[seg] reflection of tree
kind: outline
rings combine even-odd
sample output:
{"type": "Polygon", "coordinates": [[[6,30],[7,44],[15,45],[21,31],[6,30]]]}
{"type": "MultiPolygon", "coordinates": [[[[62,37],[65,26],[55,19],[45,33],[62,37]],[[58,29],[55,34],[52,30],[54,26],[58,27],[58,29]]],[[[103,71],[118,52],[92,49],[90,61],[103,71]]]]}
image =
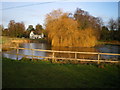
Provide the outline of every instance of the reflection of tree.
{"type": "MultiPolygon", "coordinates": [[[[118,54],[120,54],[120,46],[118,46],[118,54]]],[[[118,60],[120,60],[120,56],[118,56],[118,60]]]]}
{"type": "MultiPolygon", "coordinates": [[[[82,48],[70,47],[72,48],[68,47],[52,47],[52,50],[59,51],[69,51],[82,52],[96,52],[98,51],[94,48],[82,48]]],[[[55,57],[59,57],[68,58],[75,58],[75,54],[73,53],[55,53],[55,57]]],[[[97,55],[90,54],[92,55],[88,54],[77,54],[77,58],[91,59],[97,59],[97,55]]],[[[47,52],[48,56],[52,56],[52,53],[48,53],[47,52]]]]}

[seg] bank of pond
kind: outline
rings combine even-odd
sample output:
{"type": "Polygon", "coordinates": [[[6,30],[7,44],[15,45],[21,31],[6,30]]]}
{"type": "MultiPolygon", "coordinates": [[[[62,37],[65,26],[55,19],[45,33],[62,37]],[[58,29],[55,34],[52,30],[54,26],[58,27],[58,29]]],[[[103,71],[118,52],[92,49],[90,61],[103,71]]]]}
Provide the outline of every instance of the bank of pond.
{"type": "MultiPolygon", "coordinates": [[[[90,48],[80,47],[51,47],[49,44],[45,43],[32,42],[30,43],[23,43],[19,44],[20,49],[21,48],[35,49],[50,50],[63,51],[67,51],[82,52],[92,52],[92,53],[94,52],[99,53],[97,52],[104,53],[113,53],[120,54],[120,46],[118,45],[101,45],[94,47],[90,48]]],[[[47,52],[33,51],[29,50],[25,50],[21,49],[20,51],[19,49],[19,54],[29,55],[40,56],[47,57],[52,55],[52,53],[47,52]]],[[[3,51],[2,54],[3,56],[8,58],[15,59],[16,59],[16,55],[15,54],[17,53],[15,49],[11,49],[13,50],[3,51]],[[9,53],[11,54],[8,54],[9,53]]],[[[91,54],[77,54],[77,57],[80,58],[87,59],[91,59],[95,60],[99,57],[97,55],[91,54]]],[[[111,60],[109,59],[116,60],[120,60],[120,56],[112,55],[100,55],[100,59],[106,60],[105,59],[111,60]]],[[[74,57],[74,54],[62,53],[55,53],[55,57],[62,57],[69,58],[67,57],[71,58],[74,57]]],[[[19,55],[18,58],[18,60],[24,57],[19,55]]],[[[41,59],[43,58],[39,58],[37,59],[41,59]]]]}
{"type": "MultiPolygon", "coordinates": [[[[19,38],[16,38],[2,37],[3,41],[2,39],[2,46],[3,50],[2,55],[5,57],[13,59],[16,59],[16,50],[8,48],[11,47],[18,47],[22,48],[35,49],[50,50],[63,51],[67,51],[84,52],[91,52],[108,53],[113,53],[120,54],[120,45],[116,44],[111,44],[107,42],[98,42],[98,45],[94,47],[53,47],[49,44],[48,44],[46,39],[32,39],[34,40],[30,39],[22,38],[23,39],[19,38]],[[11,53],[12,54],[7,54],[7,53],[11,53]]],[[[51,56],[51,54],[46,52],[41,52],[35,51],[33,52],[29,50],[19,50],[19,54],[29,55],[33,55],[32,54],[36,56],[42,56],[44,57],[51,56]]],[[[120,56],[106,55],[102,55],[101,54],[100,59],[106,60],[105,59],[111,60],[109,59],[116,60],[120,60],[120,56]]],[[[81,54],[76,56],[79,58],[88,59],[96,59],[97,57],[97,55],[81,54]]],[[[71,57],[75,56],[72,54],[58,53],[56,54],[55,55],[55,56],[60,57],[71,57]]],[[[19,59],[20,59],[24,57],[19,55],[18,58],[19,59]]],[[[39,58],[37,59],[42,59],[40,58],[39,58]]]]}

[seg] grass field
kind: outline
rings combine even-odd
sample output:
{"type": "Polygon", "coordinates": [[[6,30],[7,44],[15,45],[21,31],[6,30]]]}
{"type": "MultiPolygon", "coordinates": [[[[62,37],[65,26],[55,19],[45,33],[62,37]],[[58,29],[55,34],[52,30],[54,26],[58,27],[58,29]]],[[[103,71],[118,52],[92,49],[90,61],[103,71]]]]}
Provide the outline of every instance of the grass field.
{"type": "Polygon", "coordinates": [[[2,63],[3,67],[2,78],[2,82],[3,88],[119,88],[120,80],[119,69],[120,71],[120,65],[113,65],[107,64],[103,67],[105,68],[98,68],[97,65],[89,64],[90,65],[84,64],[54,64],[47,61],[20,61],[4,58],[3,59],[2,63]]]}

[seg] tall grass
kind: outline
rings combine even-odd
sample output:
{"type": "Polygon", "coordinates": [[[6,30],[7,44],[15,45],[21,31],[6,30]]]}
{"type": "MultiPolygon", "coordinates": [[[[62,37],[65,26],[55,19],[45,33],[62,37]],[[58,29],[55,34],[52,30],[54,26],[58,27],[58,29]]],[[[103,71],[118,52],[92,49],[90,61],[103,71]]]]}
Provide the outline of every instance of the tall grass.
{"type": "Polygon", "coordinates": [[[2,36],[1,39],[2,37],[2,42],[1,43],[3,52],[4,51],[11,49],[8,47],[15,46],[16,46],[20,43],[26,43],[31,41],[29,39],[21,38],[16,38],[12,37],[2,36]]]}

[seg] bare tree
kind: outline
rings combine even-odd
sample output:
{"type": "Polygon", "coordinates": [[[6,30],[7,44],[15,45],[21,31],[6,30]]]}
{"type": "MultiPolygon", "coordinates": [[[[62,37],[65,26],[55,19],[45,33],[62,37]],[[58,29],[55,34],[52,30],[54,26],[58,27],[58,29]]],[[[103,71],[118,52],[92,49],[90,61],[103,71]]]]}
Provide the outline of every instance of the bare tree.
{"type": "Polygon", "coordinates": [[[116,30],[117,28],[117,22],[112,18],[111,18],[108,23],[108,26],[110,30],[116,30]]]}

